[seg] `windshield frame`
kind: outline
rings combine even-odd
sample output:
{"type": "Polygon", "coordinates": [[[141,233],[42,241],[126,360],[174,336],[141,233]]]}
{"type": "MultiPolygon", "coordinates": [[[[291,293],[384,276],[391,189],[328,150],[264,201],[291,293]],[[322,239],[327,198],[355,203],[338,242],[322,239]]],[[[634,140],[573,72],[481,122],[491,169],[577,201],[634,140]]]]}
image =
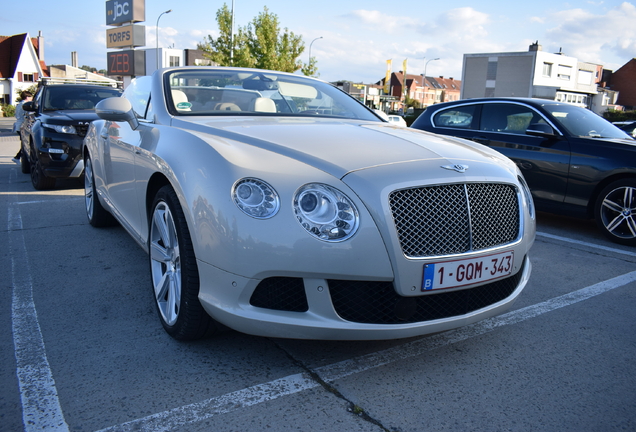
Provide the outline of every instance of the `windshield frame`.
{"type": "Polygon", "coordinates": [[[167,71],[163,77],[164,97],[168,112],[175,116],[253,116],[316,117],[373,121],[383,122],[375,113],[359,101],[331,84],[311,78],[286,73],[254,69],[220,68],[184,68],[167,71]]]}

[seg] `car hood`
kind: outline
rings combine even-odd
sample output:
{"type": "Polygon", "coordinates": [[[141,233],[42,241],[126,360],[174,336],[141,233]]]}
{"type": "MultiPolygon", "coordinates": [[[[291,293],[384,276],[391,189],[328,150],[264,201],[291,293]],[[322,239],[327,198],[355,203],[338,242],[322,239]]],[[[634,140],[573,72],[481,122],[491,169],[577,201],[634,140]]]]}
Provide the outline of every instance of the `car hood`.
{"type": "Polygon", "coordinates": [[[57,111],[46,111],[44,115],[47,115],[49,119],[54,120],[64,121],[87,122],[93,121],[99,118],[94,110],[59,110],[57,111]]]}
{"type": "Polygon", "coordinates": [[[460,139],[376,122],[321,119],[273,118],[246,118],[228,117],[223,119],[193,118],[186,120],[176,119],[171,126],[183,128],[211,143],[221,140],[226,144],[256,146],[303,162],[329,173],[338,178],[342,178],[349,173],[370,168],[422,161],[434,161],[440,165],[472,162],[482,164],[508,165],[509,161],[500,154],[484,146],[460,139]]]}

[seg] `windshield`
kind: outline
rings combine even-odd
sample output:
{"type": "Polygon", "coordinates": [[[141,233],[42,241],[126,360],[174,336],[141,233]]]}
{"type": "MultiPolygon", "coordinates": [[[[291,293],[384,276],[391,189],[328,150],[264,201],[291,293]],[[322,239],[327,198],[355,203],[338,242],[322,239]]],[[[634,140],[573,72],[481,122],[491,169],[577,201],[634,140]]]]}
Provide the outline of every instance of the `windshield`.
{"type": "Polygon", "coordinates": [[[602,138],[621,138],[619,139],[631,138],[626,133],[595,113],[587,109],[567,104],[547,104],[542,107],[550,112],[557,122],[572,135],[581,137],[602,138]]]}
{"type": "Polygon", "coordinates": [[[166,76],[166,86],[169,90],[167,97],[167,107],[174,115],[234,115],[317,116],[347,118],[380,121],[370,110],[348,95],[327,83],[302,77],[267,71],[220,69],[196,70],[188,69],[169,72],[166,76]]]}
{"type": "Polygon", "coordinates": [[[117,89],[106,87],[101,88],[79,87],[73,87],[65,85],[53,85],[46,88],[43,99],[43,110],[47,111],[56,110],[94,110],[95,105],[100,101],[107,98],[120,96],[121,91],[117,89]]]}

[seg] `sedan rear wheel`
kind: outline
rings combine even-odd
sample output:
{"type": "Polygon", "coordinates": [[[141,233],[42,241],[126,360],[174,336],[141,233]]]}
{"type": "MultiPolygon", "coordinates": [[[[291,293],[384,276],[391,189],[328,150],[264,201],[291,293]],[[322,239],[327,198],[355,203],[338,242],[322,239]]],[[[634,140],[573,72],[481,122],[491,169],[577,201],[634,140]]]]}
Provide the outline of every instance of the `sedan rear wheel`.
{"type": "Polygon", "coordinates": [[[607,186],[600,194],[595,207],[595,217],[598,225],[605,235],[613,241],[620,244],[631,245],[636,245],[636,180],[630,179],[625,179],[614,182],[607,186]]]}
{"type": "Polygon", "coordinates": [[[163,327],[174,338],[180,340],[194,340],[210,335],[216,331],[216,324],[203,308],[198,298],[199,290],[199,282],[198,269],[191,239],[184,215],[176,194],[170,186],[164,186],[157,194],[153,202],[150,222],[149,243],[151,276],[155,301],[163,327]]]}

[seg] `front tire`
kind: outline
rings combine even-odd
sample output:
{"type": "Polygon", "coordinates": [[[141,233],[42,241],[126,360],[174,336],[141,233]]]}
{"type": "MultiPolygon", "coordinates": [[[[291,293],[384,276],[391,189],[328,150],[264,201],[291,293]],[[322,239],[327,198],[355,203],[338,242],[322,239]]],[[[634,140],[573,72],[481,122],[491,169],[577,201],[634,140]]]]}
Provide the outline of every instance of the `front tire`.
{"type": "Polygon", "coordinates": [[[624,179],[612,183],[603,189],[599,195],[595,207],[595,217],[597,224],[603,233],[611,240],[617,243],[632,246],[636,245],[636,180],[632,179],[624,179]]]}
{"type": "Polygon", "coordinates": [[[54,188],[56,182],[56,178],[47,177],[42,170],[41,165],[38,158],[35,152],[33,156],[30,163],[30,170],[32,183],[33,187],[37,190],[48,190],[54,188]]]}
{"type": "Polygon", "coordinates": [[[90,156],[86,155],[84,159],[85,172],[84,173],[85,205],[88,221],[94,227],[104,227],[114,225],[116,222],[114,218],[102,205],[96,190],[95,185],[92,163],[90,156]]]}
{"type": "Polygon", "coordinates": [[[184,214],[174,190],[169,186],[164,186],[158,192],[153,200],[149,231],[149,248],[151,277],[155,302],[161,322],[167,333],[177,340],[196,340],[215,333],[217,329],[216,323],[204,310],[198,298],[199,290],[199,277],[195,254],[184,214]]]}

